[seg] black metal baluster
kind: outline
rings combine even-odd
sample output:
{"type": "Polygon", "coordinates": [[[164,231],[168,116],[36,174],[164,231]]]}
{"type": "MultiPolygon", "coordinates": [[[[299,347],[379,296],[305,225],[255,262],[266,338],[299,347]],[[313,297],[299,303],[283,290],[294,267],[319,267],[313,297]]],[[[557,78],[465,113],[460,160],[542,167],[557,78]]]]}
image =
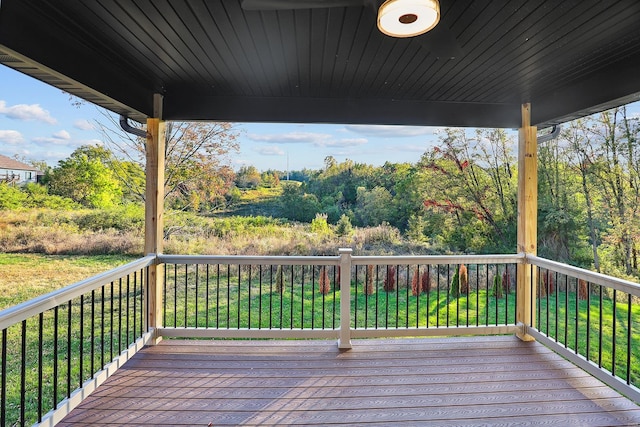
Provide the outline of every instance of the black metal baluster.
{"type": "Polygon", "coordinates": [[[357,327],[358,323],[357,324],[358,315],[358,311],[357,313],[358,306],[357,302],[358,294],[358,265],[356,265],[355,268],[355,275],[354,304],[354,327],[358,328],[357,327]]]}
{"type": "Polygon", "coordinates": [[[110,322],[109,326],[110,334],[110,361],[113,361],[114,357],[114,347],[113,343],[114,339],[114,328],[115,330],[114,321],[114,283],[113,280],[110,284],[110,322]]]}
{"type": "Polygon", "coordinates": [[[301,266],[301,319],[300,328],[304,330],[304,304],[305,296],[304,292],[305,282],[305,275],[304,266],[305,265],[301,266]]]}
{"type": "Polygon", "coordinates": [[[449,263],[447,266],[447,273],[446,290],[446,294],[445,298],[446,302],[446,327],[450,327],[450,316],[449,312],[450,298],[450,280],[451,282],[450,271],[451,266],[449,263]]]}
{"type": "Polygon", "coordinates": [[[480,290],[479,286],[479,281],[481,265],[477,263],[476,268],[476,311],[475,315],[476,319],[476,327],[480,326],[479,325],[480,310],[479,305],[479,290],[480,290]]]}
{"type": "Polygon", "coordinates": [[[122,350],[122,344],[121,346],[122,340],[122,278],[119,279],[118,290],[119,293],[118,298],[118,354],[121,354],[122,350]]]}
{"type": "Polygon", "coordinates": [[[276,269],[276,274],[279,274],[279,276],[276,280],[281,284],[281,288],[279,289],[280,309],[280,329],[283,329],[283,312],[284,306],[283,308],[284,282],[284,274],[282,266],[280,266],[280,270],[276,269]]]}
{"type": "Polygon", "coordinates": [[[219,302],[220,298],[220,264],[217,264],[216,271],[216,329],[220,328],[219,320],[220,310],[220,306],[219,302]]]}
{"type": "Polygon", "coordinates": [[[251,327],[251,287],[252,271],[252,267],[250,264],[248,267],[248,313],[247,328],[250,329],[251,327]]]}
{"type": "Polygon", "coordinates": [[[617,338],[616,340],[617,312],[617,290],[613,288],[613,297],[612,304],[613,302],[612,323],[612,359],[611,373],[614,377],[616,373],[616,344],[617,338]]]}
{"type": "Polygon", "coordinates": [[[188,264],[185,264],[184,269],[185,267],[184,278],[184,322],[183,327],[186,327],[185,328],[189,326],[188,321],[188,264]]]}
{"type": "Polygon", "coordinates": [[[264,266],[260,265],[258,266],[259,270],[259,295],[258,304],[259,302],[258,311],[258,328],[262,330],[262,314],[263,284],[263,267],[264,266]]]}
{"type": "Polygon", "coordinates": [[[129,325],[130,303],[130,275],[127,275],[126,282],[126,310],[125,327],[126,341],[125,348],[129,347],[130,342],[129,335],[129,325]]]}
{"type": "Polygon", "coordinates": [[[504,263],[504,271],[503,276],[506,280],[506,283],[503,283],[503,288],[505,296],[505,325],[508,324],[508,311],[509,303],[508,303],[510,287],[510,283],[508,271],[508,265],[504,263]]]}
{"type": "Polygon", "coordinates": [[[632,339],[632,295],[627,293],[627,347],[626,370],[626,383],[630,386],[631,375],[632,339]]]}
{"type": "MultiPolygon", "coordinates": [[[[389,315],[389,296],[388,283],[387,285],[387,289],[385,289],[386,302],[385,307],[385,329],[388,329],[389,325],[388,326],[389,319],[388,321],[389,315]]],[[[386,269],[385,280],[389,282],[389,273],[390,275],[389,265],[386,265],[386,269]]]]}
{"type": "Polygon", "coordinates": [[[579,353],[579,339],[578,341],[579,333],[579,290],[580,286],[579,279],[576,278],[575,295],[575,339],[574,346],[576,355],[579,353]]]}
{"type": "Polygon", "coordinates": [[[71,363],[72,357],[71,353],[72,323],[72,301],[70,300],[68,301],[67,324],[67,351],[66,355],[67,359],[67,398],[70,398],[71,394],[71,385],[72,377],[71,363]]]}
{"type": "MultiPolygon", "coordinates": [[[[322,295],[322,327],[321,329],[325,330],[325,313],[326,295],[324,292],[322,295]]],[[[326,266],[322,266],[322,273],[323,281],[325,277],[326,278],[328,282],[328,277],[329,277],[326,271],[326,266]]],[[[329,286],[329,283],[327,283],[326,286],[329,286]]]]}
{"type": "Polygon", "coordinates": [[[489,276],[490,274],[490,265],[486,264],[486,279],[485,306],[485,326],[489,326],[489,312],[490,306],[489,302],[490,284],[489,276]]]}
{"type": "Polygon", "coordinates": [[[25,424],[26,395],[26,347],[27,333],[26,335],[27,327],[27,321],[26,319],[22,321],[21,340],[21,359],[20,382],[20,421],[22,426],[26,425],[25,424]]]}
{"type": "Polygon", "coordinates": [[[399,291],[399,265],[396,265],[395,272],[395,281],[396,301],[395,322],[395,328],[398,329],[399,327],[399,298],[400,300],[399,291]]]}
{"type": "Polygon", "coordinates": [[[591,314],[590,316],[591,308],[591,283],[587,281],[587,309],[586,332],[586,360],[589,361],[591,360],[590,355],[590,347],[591,325],[591,314]]]}
{"type": "Polygon", "coordinates": [[[439,264],[436,264],[437,277],[436,288],[436,295],[437,299],[436,308],[436,328],[438,328],[440,323],[439,321],[440,313],[440,268],[439,264]]]}
{"type": "Polygon", "coordinates": [[[242,265],[238,264],[238,273],[237,294],[237,302],[236,306],[237,316],[237,328],[240,329],[241,325],[240,320],[241,312],[240,308],[241,300],[241,266],[242,265]]]}
{"type": "Polygon", "coordinates": [[[80,331],[79,346],[79,388],[81,388],[83,384],[84,352],[84,295],[80,295],[80,331]]]}
{"type": "Polygon", "coordinates": [[[568,346],[568,330],[569,324],[568,326],[569,321],[568,317],[569,307],[569,296],[568,279],[568,275],[564,274],[565,280],[565,315],[564,326],[565,324],[564,331],[564,345],[566,349],[568,346]]]}
{"type": "Polygon", "coordinates": [[[455,293],[456,293],[456,327],[459,327],[459,304],[461,296],[460,291],[460,272],[459,274],[460,268],[460,264],[455,267],[457,268],[458,278],[458,283],[453,286],[455,286],[459,287],[458,288],[455,293]]]}
{"type": "Polygon", "coordinates": [[[103,285],[100,292],[101,293],[100,304],[100,364],[101,370],[104,366],[104,352],[105,348],[104,341],[104,285],[103,285]]]}
{"type": "Polygon", "coordinates": [[[598,367],[602,369],[602,357],[603,323],[603,289],[602,285],[599,285],[599,335],[598,342],[599,340],[598,349],[598,367]]]}
{"type": "Polygon", "coordinates": [[[375,280],[375,329],[378,329],[379,321],[379,297],[378,299],[379,291],[379,265],[376,265],[375,280]]]}
{"type": "Polygon", "coordinates": [[[91,290],[91,310],[90,329],[91,327],[90,334],[90,375],[93,376],[95,369],[95,365],[94,361],[95,355],[95,290],[91,290]]]}
{"type": "Polygon", "coordinates": [[[273,273],[273,265],[269,265],[269,329],[271,330],[273,327],[273,273]]]}
{"type": "Polygon", "coordinates": [[[177,304],[178,296],[177,292],[178,284],[177,286],[178,275],[177,268],[178,268],[177,264],[174,264],[174,281],[173,285],[174,291],[174,327],[177,327],[177,304]]]}
{"type": "Polygon", "coordinates": [[[199,272],[199,264],[195,264],[195,324],[195,328],[198,328],[198,302],[199,296],[198,292],[199,272]]]}
{"type": "Polygon", "coordinates": [[[206,267],[205,298],[205,308],[206,312],[205,319],[205,327],[208,328],[210,327],[209,319],[210,315],[209,310],[210,312],[210,305],[209,301],[210,295],[210,265],[206,263],[206,267]]]}
{"type": "Polygon", "coordinates": [[[418,264],[417,263],[415,273],[417,282],[416,285],[416,324],[415,328],[419,328],[419,302],[421,297],[422,289],[422,284],[420,272],[420,265],[418,264]]]}
{"type": "Polygon", "coordinates": [[[405,308],[405,328],[409,328],[409,287],[410,289],[409,280],[410,272],[409,265],[407,265],[406,272],[406,290],[405,294],[406,299],[405,308]]]}
{"type": "Polygon", "coordinates": [[[227,317],[226,321],[227,329],[231,328],[230,327],[230,292],[231,294],[230,285],[230,264],[228,264],[227,267],[227,294],[226,292],[227,300],[227,317]]]}
{"type": "Polygon", "coordinates": [[[331,326],[334,330],[336,327],[336,289],[340,287],[340,283],[337,282],[336,272],[340,267],[333,266],[333,322],[331,326]]]}
{"type": "MultiPolygon", "coordinates": [[[[315,323],[314,324],[315,316],[315,266],[308,266],[311,270],[311,291],[312,295],[311,316],[311,329],[314,329],[315,323]]],[[[304,266],[303,268],[303,275],[304,273],[304,266]]]]}
{"type": "Polygon", "coordinates": [[[37,404],[37,414],[38,422],[42,422],[43,391],[43,362],[44,364],[43,355],[43,327],[44,313],[40,312],[38,318],[38,381],[37,404]]]}
{"type": "Polygon", "coordinates": [[[0,425],[4,426],[7,425],[6,420],[7,387],[7,329],[2,329],[2,347],[1,360],[2,366],[0,384],[1,391],[0,391],[2,398],[0,404],[0,425]]]}
{"type": "Polygon", "coordinates": [[[429,319],[430,303],[431,283],[430,266],[431,265],[427,264],[427,279],[428,277],[427,284],[428,288],[426,302],[426,328],[429,328],[429,323],[430,323],[429,319]]]}
{"type": "Polygon", "coordinates": [[[137,317],[137,305],[138,299],[137,294],[138,276],[137,271],[134,271],[133,286],[133,309],[132,332],[132,341],[128,343],[135,342],[137,337],[136,335],[137,317]]]}
{"type": "MultiPolygon", "coordinates": [[[[59,324],[58,326],[59,318],[59,306],[54,307],[54,325],[53,348],[53,387],[52,389],[53,405],[54,410],[57,406],[58,400],[58,357],[59,324]]],[[[4,425],[2,422],[0,425],[4,425]]],[[[4,396],[4,392],[2,395],[4,396]]]]}
{"type": "Polygon", "coordinates": [[[168,264],[165,263],[164,266],[163,288],[163,325],[167,327],[167,300],[168,302],[167,293],[167,286],[168,268],[168,264]]]}
{"type": "Polygon", "coordinates": [[[290,266],[291,272],[291,293],[290,314],[290,328],[293,329],[294,325],[293,306],[294,308],[294,266],[292,265],[290,266]]]}
{"type": "MultiPolygon", "coordinates": [[[[556,303],[555,314],[556,319],[555,330],[555,339],[557,343],[558,341],[558,317],[559,313],[558,312],[560,308],[558,292],[558,276],[555,272],[553,275],[554,279],[553,278],[553,283],[555,283],[555,293],[554,291],[556,303]]],[[[547,273],[549,273],[549,270],[547,270],[547,273]]]]}

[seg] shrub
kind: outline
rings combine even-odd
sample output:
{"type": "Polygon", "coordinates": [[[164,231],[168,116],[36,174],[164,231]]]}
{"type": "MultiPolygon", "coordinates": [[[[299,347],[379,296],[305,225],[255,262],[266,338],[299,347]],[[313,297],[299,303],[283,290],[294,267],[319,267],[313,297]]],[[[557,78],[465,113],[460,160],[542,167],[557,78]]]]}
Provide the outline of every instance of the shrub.
{"type": "Polygon", "coordinates": [[[336,233],[340,236],[346,236],[350,235],[353,231],[353,227],[351,221],[347,215],[343,214],[338,221],[336,225],[336,233]]]}
{"type": "Polygon", "coordinates": [[[374,266],[372,265],[367,265],[366,276],[366,283],[365,294],[368,295],[373,295],[374,293],[373,278],[373,274],[374,266]]]}
{"type": "Polygon", "coordinates": [[[387,266],[383,284],[383,289],[387,292],[393,292],[395,289],[396,280],[395,276],[396,272],[396,267],[394,266],[387,266]]]}
{"type": "Polygon", "coordinates": [[[325,214],[318,213],[312,221],[311,224],[311,232],[321,235],[331,235],[331,230],[327,222],[327,215],[325,214]]]}
{"type": "Polygon", "coordinates": [[[319,292],[324,295],[327,295],[330,291],[330,282],[328,274],[326,270],[326,267],[322,267],[320,276],[319,281],[319,292]]]}

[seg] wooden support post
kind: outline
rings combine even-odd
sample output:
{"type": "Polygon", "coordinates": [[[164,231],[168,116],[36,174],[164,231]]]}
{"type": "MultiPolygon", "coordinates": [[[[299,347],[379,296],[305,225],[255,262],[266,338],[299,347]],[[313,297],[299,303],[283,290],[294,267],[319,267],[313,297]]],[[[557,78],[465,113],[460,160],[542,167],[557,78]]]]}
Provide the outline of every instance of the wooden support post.
{"type": "Polygon", "coordinates": [[[339,248],[340,260],[340,328],[338,344],[339,349],[343,350],[347,350],[352,348],[350,333],[350,319],[351,315],[350,304],[351,273],[352,265],[351,260],[352,248],[339,248]]]}
{"type": "MultiPolygon", "coordinates": [[[[148,118],[147,123],[146,158],[145,223],[145,254],[161,254],[163,250],[164,200],[165,139],[165,131],[164,122],[158,118],[148,118]]],[[[156,263],[149,267],[147,299],[148,297],[148,327],[155,329],[162,327],[162,285],[164,278],[163,266],[156,263]]],[[[162,337],[154,337],[153,344],[158,343],[162,337]]]]}
{"type": "MultiPolygon", "coordinates": [[[[518,154],[518,205],[517,228],[517,252],[536,255],[537,251],[537,218],[538,200],[537,186],[538,182],[537,171],[537,126],[531,126],[531,104],[522,104],[522,126],[519,131],[518,154]]],[[[518,264],[517,281],[517,301],[516,314],[517,322],[523,325],[532,326],[535,322],[536,287],[537,282],[535,273],[528,264],[518,264]]],[[[534,338],[527,334],[525,328],[522,333],[517,334],[519,338],[525,341],[530,341],[534,338]]]]}

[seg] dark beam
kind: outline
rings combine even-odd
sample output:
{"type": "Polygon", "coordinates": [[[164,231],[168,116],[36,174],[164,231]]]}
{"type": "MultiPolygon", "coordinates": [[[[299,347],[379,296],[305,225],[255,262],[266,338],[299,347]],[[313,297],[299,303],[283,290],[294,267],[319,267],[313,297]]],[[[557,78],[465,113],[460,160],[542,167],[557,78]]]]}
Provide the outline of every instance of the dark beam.
{"type": "Polygon", "coordinates": [[[177,94],[169,93],[165,95],[165,120],[199,120],[300,123],[309,122],[310,116],[315,123],[370,124],[381,124],[431,126],[485,127],[490,125],[494,127],[517,128],[520,124],[520,106],[508,104],[479,104],[444,102],[408,101],[377,99],[291,98],[190,96],[186,93],[177,94]]]}
{"type": "Polygon", "coordinates": [[[585,79],[576,84],[564,87],[551,93],[542,94],[532,97],[532,124],[541,128],[583,117],[622,105],[640,100],[640,53],[630,57],[623,63],[612,63],[585,79]]]}

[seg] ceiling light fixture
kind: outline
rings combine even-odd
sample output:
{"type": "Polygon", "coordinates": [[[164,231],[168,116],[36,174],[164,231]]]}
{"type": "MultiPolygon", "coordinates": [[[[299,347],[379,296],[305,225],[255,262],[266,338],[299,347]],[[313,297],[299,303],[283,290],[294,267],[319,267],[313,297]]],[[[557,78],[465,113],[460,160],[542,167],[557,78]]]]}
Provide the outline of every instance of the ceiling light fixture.
{"type": "Polygon", "coordinates": [[[379,9],[378,14],[377,24],[380,31],[385,34],[394,37],[411,37],[423,34],[435,27],[439,21],[440,17],[440,9],[438,0],[386,0],[379,9]]]}

